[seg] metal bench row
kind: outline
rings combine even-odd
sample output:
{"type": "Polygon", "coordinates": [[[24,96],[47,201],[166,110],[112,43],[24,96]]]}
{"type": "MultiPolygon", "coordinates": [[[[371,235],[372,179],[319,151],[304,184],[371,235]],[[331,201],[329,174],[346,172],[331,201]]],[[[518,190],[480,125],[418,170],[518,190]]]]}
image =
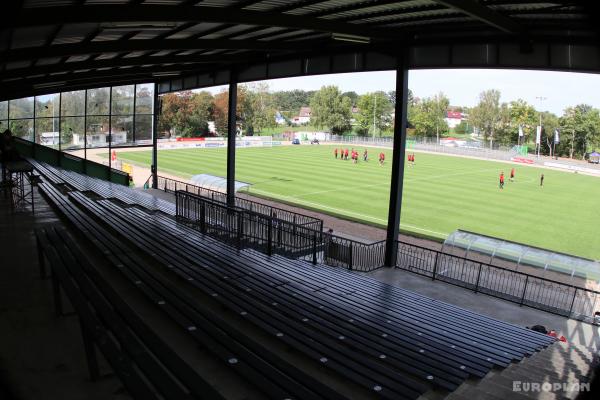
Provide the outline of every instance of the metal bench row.
{"type": "MultiPolygon", "coordinates": [[[[315,356],[331,352],[329,357],[318,357],[331,365],[330,360],[343,359],[342,365],[359,364],[364,386],[380,391],[404,393],[413,388],[410,398],[432,385],[452,390],[469,375],[482,376],[494,365],[504,366],[551,343],[553,339],[514,326],[424,298],[399,292],[394,288],[354,274],[339,276],[331,269],[316,269],[300,262],[277,257],[270,258],[250,251],[237,252],[227,246],[208,238],[161,215],[150,215],[134,209],[123,209],[107,201],[95,202],[80,194],[71,193],[74,200],[122,236],[128,238],[140,250],[149,253],[166,267],[206,293],[216,293],[213,285],[205,286],[201,283],[208,281],[223,285],[224,305],[240,313],[261,328],[290,339],[289,344],[303,351],[312,351],[315,356]],[[335,288],[330,279],[348,281],[335,288]],[[402,389],[397,387],[398,381],[406,386],[402,389]],[[316,348],[306,349],[307,342],[316,348]]],[[[352,375],[342,369],[337,371],[347,377],[352,375]]]]}
{"type": "Polygon", "coordinates": [[[61,185],[66,184],[76,190],[83,192],[90,191],[101,197],[106,198],[116,199],[128,205],[138,205],[153,211],[161,211],[170,215],[175,215],[175,205],[146,193],[117,184],[56,167],[49,164],[32,159],[28,159],[35,169],[51,182],[56,185],[61,185]]]}
{"type": "MultiPolygon", "coordinates": [[[[460,342],[460,334],[469,335],[469,330],[474,329],[476,334],[488,334],[479,336],[491,342],[508,342],[505,346],[509,353],[518,356],[531,353],[552,342],[554,340],[518,326],[509,324],[445,303],[405,290],[387,285],[373,279],[337,268],[322,266],[315,268],[307,263],[276,256],[270,257],[247,250],[241,253],[226,253],[230,248],[209,237],[202,236],[196,231],[176,223],[171,219],[158,216],[142,215],[140,221],[160,221],[160,228],[170,227],[174,229],[171,234],[181,235],[188,249],[210,242],[208,250],[216,246],[225,248],[226,252],[218,257],[228,256],[238,261],[251,254],[253,261],[260,263],[268,263],[284,269],[278,272],[277,276],[289,278],[293,277],[305,285],[316,285],[317,289],[353,297],[354,299],[363,298],[367,304],[376,305],[389,314],[400,311],[405,315],[407,310],[401,307],[405,305],[415,306],[422,318],[437,328],[430,333],[434,335],[436,330],[446,322],[444,317],[451,313],[449,329],[453,331],[460,342]],[[382,291],[392,291],[398,295],[381,302],[376,299],[382,291]],[[516,344],[510,341],[517,340],[516,344]]],[[[370,308],[367,313],[372,314],[378,308],[370,308]]],[[[118,209],[113,206],[114,212],[118,209]]],[[[356,305],[353,300],[352,307],[356,305]]]]}
{"type": "Polygon", "coordinates": [[[107,361],[133,398],[140,399],[220,399],[224,398],[172,350],[136,313],[102,277],[98,271],[83,253],[73,238],[65,229],[53,227],[37,229],[36,234],[41,269],[44,274],[46,262],[50,267],[54,293],[54,302],[57,315],[63,315],[61,288],[65,293],[79,318],[90,376],[94,382],[101,376],[96,354],[96,347],[101,351],[107,361]]]}
{"type": "MultiPolygon", "coordinates": [[[[189,295],[161,272],[148,265],[148,261],[132,248],[124,243],[123,237],[114,235],[78,207],[52,185],[45,183],[40,185],[40,190],[48,199],[79,231],[113,266],[152,302],[176,323],[200,345],[268,398],[279,399],[342,399],[346,398],[306,373],[223,318],[211,307],[206,307],[198,297],[189,295]]],[[[70,196],[80,196],[75,191],[70,196]]]]}
{"type": "MultiPolygon", "coordinates": [[[[232,263],[222,262],[225,253],[218,257],[195,251],[193,247],[185,248],[173,244],[173,235],[152,226],[148,220],[140,219],[129,224],[115,215],[116,210],[103,208],[109,202],[95,202],[80,194],[74,193],[69,196],[88,211],[107,224],[122,237],[126,237],[143,252],[149,254],[169,271],[180,277],[182,281],[194,287],[253,324],[276,340],[283,342],[300,353],[307,355],[315,364],[315,369],[320,365],[341,375],[349,382],[354,382],[384,398],[416,398],[431,387],[426,382],[436,380],[434,384],[451,390],[458,386],[462,379],[430,367],[426,370],[423,364],[420,369],[416,360],[394,356],[391,351],[388,360],[382,361],[388,356],[374,350],[366,354],[358,349],[352,337],[345,339],[343,332],[330,325],[326,333],[322,329],[327,320],[309,316],[298,305],[293,314],[284,308],[292,299],[286,300],[279,289],[287,283],[279,278],[274,270],[269,276],[259,275],[253,270],[258,266],[241,260],[232,263]],[[255,285],[246,279],[256,276],[255,285]],[[418,381],[418,376],[422,378],[423,383],[418,381]]],[[[463,380],[467,374],[459,370],[463,380]]]]}

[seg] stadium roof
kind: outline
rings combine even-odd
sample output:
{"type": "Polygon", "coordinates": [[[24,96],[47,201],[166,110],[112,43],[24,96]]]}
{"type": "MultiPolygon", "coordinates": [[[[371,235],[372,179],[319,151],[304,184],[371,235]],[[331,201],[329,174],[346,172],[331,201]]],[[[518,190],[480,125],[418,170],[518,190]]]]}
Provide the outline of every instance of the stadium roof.
{"type": "Polygon", "coordinates": [[[306,74],[386,69],[394,68],[394,59],[403,49],[410,48],[410,65],[415,68],[452,66],[515,67],[594,71],[600,70],[598,11],[594,1],[424,0],[148,0],[11,0],[2,3],[3,22],[0,28],[0,98],[9,98],[80,88],[163,80],[162,92],[226,82],[230,79],[227,71],[234,67],[239,71],[240,81],[306,74]]]}

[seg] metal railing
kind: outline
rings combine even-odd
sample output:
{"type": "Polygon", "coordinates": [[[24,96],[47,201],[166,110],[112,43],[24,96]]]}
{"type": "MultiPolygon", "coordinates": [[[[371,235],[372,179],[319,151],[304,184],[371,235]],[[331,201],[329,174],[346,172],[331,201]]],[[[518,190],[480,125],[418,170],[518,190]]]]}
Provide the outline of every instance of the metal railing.
{"type": "MultiPolygon", "coordinates": [[[[384,265],[385,241],[365,243],[337,236],[239,207],[230,207],[226,204],[184,191],[176,190],[176,218],[203,232],[241,248],[253,248],[269,255],[278,254],[291,258],[346,268],[350,270],[365,272],[376,270],[384,265]]],[[[590,322],[600,306],[600,292],[492,265],[475,260],[404,242],[398,241],[396,268],[412,272],[468,289],[523,305],[571,318],[590,322]]]]}
{"type": "Polygon", "coordinates": [[[368,244],[334,235],[323,233],[322,251],[317,254],[319,263],[346,268],[350,270],[365,272],[369,272],[377,269],[383,267],[385,255],[385,240],[368,244]]]}
{"type": "Polygon", "coordinates": [[[600,292],[500,267],[453,255],[411,244],[398,242],[398,257],[396,267],[405,270],[429,277],[433,280],[440,280],[458,286],[523,305],[571,318],[591,322],[594,313],[600,306],[600,292]]]}
{"type": "MultiPolygon", "coordinates": [[[[271,206],[242,198],[236,196],[235,201],[236,207],[284,221],[288,223],[313,229],[321,232],[323,228],[323,222],[321,219],[271,206]]],[[[185,191],[226,205],[227,199],[226,193],[216,191],[188,183],[169,178],[158,176],[158,189],[168,192],[173,193],[177,191],[185,191]]]]}
{"type": "Polygon", "coordinates": [[[302,225],[291,223],[282,219],[262,214],[235,206],[230,207],[223,203],[178,189],[175,193],[176,199],[176,215],[179,221],[183,222],[206,234],[210,235],[240,248],[251,248],[270,255],[277,254],[296,259],[342,267],[352,270],[367,272],[382,267],[384,258],[384,242],[367,244],[333,235],[302,225]]]}

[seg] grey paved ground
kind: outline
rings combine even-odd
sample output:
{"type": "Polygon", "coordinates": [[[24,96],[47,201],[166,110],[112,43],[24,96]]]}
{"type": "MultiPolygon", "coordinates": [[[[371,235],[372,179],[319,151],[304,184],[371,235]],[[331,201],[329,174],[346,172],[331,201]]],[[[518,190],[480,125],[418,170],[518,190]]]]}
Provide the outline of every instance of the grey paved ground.
{"type": "Polygon", "coordinates": [[[396,269],[383,268],[368,274],[375,279],[437,299],[504,321],[522,326],[543,325],[547,328],[556,330],[571,342],[600,350],[600,327],[566,318],[527,307],[522,307],[513,303],[482,294],[476,294],[471,291],[442,282],[436,281],[408,272],[396,269]]]}

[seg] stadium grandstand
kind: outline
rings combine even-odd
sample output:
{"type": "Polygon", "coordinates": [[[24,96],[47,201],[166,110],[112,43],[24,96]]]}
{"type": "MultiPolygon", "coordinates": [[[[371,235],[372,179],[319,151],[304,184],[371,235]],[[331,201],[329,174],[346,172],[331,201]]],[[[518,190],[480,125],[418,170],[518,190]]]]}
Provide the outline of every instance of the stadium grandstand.
{"type": "MultiPolygon", "coordinates": [[[[0,4],[0,148],[2,159],[0,214],[0,399],[172,399],[530,399],[597,398],[600,309],[600,291],[573,281],[598,264],[590,260],[556,259],[548,252],[466,232],[456,232],[441,250],[399,241],[407,120],[408,73],[409,69],[464,68],[502,68],[600,73],[600,7],[593,1],[436,0],[162,0],[11,0],[0,4]],[[327,74],[395,70],[394,138],[385,144],[393,150],[386,239],[368,244],[326,230],[322,218],[235,194],[244,183],[236,180],[237,84],[258,80],[327,74]],[[226,177],[202,176],[190,183],[163,176],[157,152],[161,95],[185,89],[198,89],[216,85],[228,86],[227,136],[209,143],[226,147],[226,177]],[[131,186],[132,177],[113,156],[116,149],[136,147],[153,151],[146,191],[131,186]],[[106,154],[105,162],[91,157],[99,151],[106,154]],[[539,269],[560,276],[538,274],[539,269]]],[[[271,137],[260,146],[272,147],[271,137]]],[[[244,147],[259,145],[250,139],[244,147]]]]}

